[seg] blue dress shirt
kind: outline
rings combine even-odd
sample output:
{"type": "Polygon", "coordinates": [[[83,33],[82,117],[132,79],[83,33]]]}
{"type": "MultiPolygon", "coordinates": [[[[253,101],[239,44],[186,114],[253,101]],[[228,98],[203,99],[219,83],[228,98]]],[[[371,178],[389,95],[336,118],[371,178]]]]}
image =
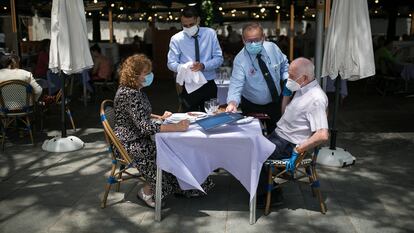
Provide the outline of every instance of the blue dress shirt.
{"type": "MultiPolygon", "coordinates": [[[[223,61],[222,51],[218,41],[216,33],[213,29],[204,27],[200,27],[198,33],[199,46],[200,56],[200,63],[203,63],[205,68],[202,72],[207,80],[211,80],[215,79],[216,75],[216,69],[222,65],[223,61]]],[[[170,41],[169,47],[167,67],[173,72],[177,72],[179,65],[184,64],[191,61],[195,62],[195,40],[182,31],[180,31],[173,36],[170,41]]]]}
{"type": "MultiPolygon", "coordinates": [[[[271,95],[259,66],[256,56],[250,55],[244,47],[236,56],[233,63],[233,69],[228,93],[227,102],[233,101],[240,105],[241,96],[242,96],[254,104],[263,105],[273,102],[271,95]]],[[[280,80],[286,80],[288,77],[288,69],[289,65],[286,56],[281,51],[277,45],[271,42],[264,41],[263,46],[264,46],[261,52],[262,58],[266,64],[276,85],[279,96],[282,89],[280,86],[280,80]]]]}

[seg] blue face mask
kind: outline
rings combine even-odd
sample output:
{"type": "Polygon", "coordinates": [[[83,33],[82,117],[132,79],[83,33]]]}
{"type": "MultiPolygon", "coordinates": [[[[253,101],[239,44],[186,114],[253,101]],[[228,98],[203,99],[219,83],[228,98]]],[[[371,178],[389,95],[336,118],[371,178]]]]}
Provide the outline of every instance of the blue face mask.
{"type": "Polygon", "coordinates": [[[257,55],[258,54],[262,51],[263,47],[263,42],[250,42],[245,44],[245,47],[249,54],[253,55],[257,55]]]}
{"type": "Polygon", "coordinates": [[[148,74],[145,76],[145,79],[142,85],[144,86],[142,87],[146,87],[151,85],[153,81],[154,77],[154,75],[152,72],[148,74]]]}

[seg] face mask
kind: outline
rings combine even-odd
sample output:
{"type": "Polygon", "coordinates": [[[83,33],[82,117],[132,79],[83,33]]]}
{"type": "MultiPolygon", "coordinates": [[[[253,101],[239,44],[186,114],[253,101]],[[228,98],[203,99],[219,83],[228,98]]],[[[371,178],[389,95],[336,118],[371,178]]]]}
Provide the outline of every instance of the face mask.
{"type": "Polygon", "coordinates": [[[196,34],[198,31],[198,25],[194,25],[194,26],[188,28],[184,27],[183,28],[184,33],[185,33],[189,36],[191,37],[195,35],[196,35],[196,34]]]}
{"type": "Polygon", "coordinates": [[[143,87],[151,86],[150,85],[152,84],[154,77],[153,73],[152,72],[148,74],[145,76],[145,78],[143,84],[142,83],[143,87]]]}
{"type": "Polygon", "coordinates": [[[257,55],[258,54],[262,51],[263,47],[263,43],[261,42],[250,42],[245,44],[245,47],[249,54],[253,55],[257,55]]]}
{"type": "Polygon", "coordinates": [[[290,91],[294,92],[297,91],[301,88],[300,84],[293,80],[289,78],[288,79],[288,80],[286,84],[286,89],[287,87],[290,91]]]}

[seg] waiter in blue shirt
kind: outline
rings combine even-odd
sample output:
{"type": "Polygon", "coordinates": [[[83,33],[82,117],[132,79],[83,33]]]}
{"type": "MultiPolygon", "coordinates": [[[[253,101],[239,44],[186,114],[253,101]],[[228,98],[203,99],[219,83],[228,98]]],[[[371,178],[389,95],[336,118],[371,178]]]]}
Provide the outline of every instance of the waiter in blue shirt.
{"type": "MultiPolygon", "coordinates": [[[[240,105],[243,114],[256,113],[265,113],[271,118],[266,122],[268,132],[273,132],[281,115],[281,108],[283,108],[291,97],[285,97],[281,102],[282,90],[281,81],[287,80],[288,76],[288,61],[277,45],[271,42],[264,41],[264,34],[263,29],[259,23],[248,23],[243,28],[242,35],[244,47],[236,56],[233,63],[233,69],[228,94],[226,111],[231,112],[235,112],[240,105]]],[[[284,95],[289,96],[288,89],[284,88],[284,95]]]]}
{"type": "Polygon", "coordinates": [[[204,101],[217,97],[217,87],[214,81],[216,74],[216,69],[221,66],[223,60],[222,51],[219,44],[216,33],[213,29],[199,26],[200,20],[198,11],[193,7],[185,7],[181,14],[181,23],[184,30],[175,34],[170,40],[167,65],[170,70],[177,73],[179,66],[191,61],[193,62],[191,69],[193,72],[201,71],[208,82],[198,89],[190,94],[188,94],[184,87],[180,97],[182,101],[182,109],[184,112],[191,111],[198,111],[203,110],[204,101]]]}

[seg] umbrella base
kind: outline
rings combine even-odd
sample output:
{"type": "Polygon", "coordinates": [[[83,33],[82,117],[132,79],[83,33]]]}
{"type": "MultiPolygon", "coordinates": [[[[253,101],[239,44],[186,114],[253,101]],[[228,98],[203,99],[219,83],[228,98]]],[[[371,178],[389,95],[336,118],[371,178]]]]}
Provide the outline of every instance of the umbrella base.
{"type": "Polygon", "coordinates": [[[349,153],[350,152],[344,150],[344,149],[336,147],[336,149],[332,150],[328,147],[322,147],[319,151],[316,162],[321,165],[335,167],[342,167],[349,166],[355,164],[355,162],[356,158],[349,153]]]}
{"type": "Polygon", "coordinates": [[[84,142],[80,139],[79,138],[74,136],[70,136],[63,138],[59,136],[57,136],[49,140],[45,140],[42,146],[43,151],[54,152],[66,152],[75,151],[80,149],[84,147],[84,142]]]}

